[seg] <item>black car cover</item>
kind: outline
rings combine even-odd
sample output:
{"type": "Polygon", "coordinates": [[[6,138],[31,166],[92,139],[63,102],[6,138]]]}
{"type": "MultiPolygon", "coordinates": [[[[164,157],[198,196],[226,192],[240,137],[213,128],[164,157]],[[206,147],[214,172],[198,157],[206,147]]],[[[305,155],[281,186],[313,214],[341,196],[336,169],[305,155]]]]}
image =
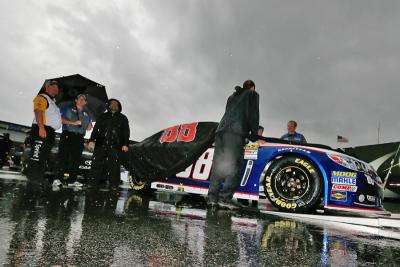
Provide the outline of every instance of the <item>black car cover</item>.
{"type": "Polygon", "coordinates": [[[134,176],[143,181],[153,181],[157,179],[161,179],[172,176],[184,170],[202,155],[212,144],[214,140],[215,132],[218,126],[217,122],[197,122],[179,125],[168,128],[157,133],[136,144],[130,146],[130,171],[134,176]]]}

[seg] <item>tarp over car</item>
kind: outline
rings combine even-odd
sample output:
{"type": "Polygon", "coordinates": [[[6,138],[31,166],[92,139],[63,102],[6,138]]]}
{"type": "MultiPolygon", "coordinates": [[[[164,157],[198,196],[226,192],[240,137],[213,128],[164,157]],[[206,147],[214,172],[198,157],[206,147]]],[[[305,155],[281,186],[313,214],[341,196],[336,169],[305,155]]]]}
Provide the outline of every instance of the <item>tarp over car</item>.
{"type": "Polygon", "coordinates": [[[214,141],[215,132],[218,126],[217,122],[200,122],[196,123],[177,125],[161,131],[151,136],[140,142],[130,146],[130,169],[134,176],[144,181],[148,182],[172,176],[184,170],[196,160],[211,146],[214,141]],[[196,125],[194,135],[193,134],[194,126],[196,125]]]}

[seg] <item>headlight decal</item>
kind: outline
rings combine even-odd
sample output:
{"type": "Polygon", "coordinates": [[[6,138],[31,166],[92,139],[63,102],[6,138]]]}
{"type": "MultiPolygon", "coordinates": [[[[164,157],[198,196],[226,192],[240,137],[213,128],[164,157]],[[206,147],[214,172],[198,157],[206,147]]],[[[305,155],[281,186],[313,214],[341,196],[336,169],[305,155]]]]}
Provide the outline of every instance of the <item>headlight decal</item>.
{"type": "Polygon", "coordinates": [[[327,154],[327,155],[331,160],[340,165],[354,171],[358,171],[366,173],[370,172],[371,170],[375,172],[372,167],[365,163],[347,156],[343,155],[327,154]]]}

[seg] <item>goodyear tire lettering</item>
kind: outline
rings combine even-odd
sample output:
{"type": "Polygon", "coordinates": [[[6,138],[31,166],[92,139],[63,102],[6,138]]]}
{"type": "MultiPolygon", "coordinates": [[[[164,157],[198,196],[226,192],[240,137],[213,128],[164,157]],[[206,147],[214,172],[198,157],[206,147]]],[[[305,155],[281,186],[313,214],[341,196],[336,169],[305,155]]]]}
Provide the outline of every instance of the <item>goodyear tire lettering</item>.
{"type": "Polygon", "coordinates": [[[297,158],[295,161],[295,163],[298,163],[303,166],[311,173],[315,173],[315,171],[311,165],[303,160],[304,159],[297,158]]]}
{"type": "MultiPolygon", "coordinates": [[[[275,160],[268,170],[264,178],[264,191],[267,197],[273,205],[282,211],[299,212],[305,212],[311,210],[316,207],[321,197],[323,190],[323,181],[319,172],[311,159],[290,155],[275,160]],[[294,169],[299,169],[306,177],[307,181],[305,185],[304,191],[295,192],[295,194],[287,194],[285,190],[282,189],[285,181],[287,173],[286,170],[290,170],[291,173],[294,169]]],[[[336,175],[351,176],[354,175],[350,172],[341,173],[337,172],[336,175]]]]}
{"type": "Polygon", "coordinates": [[[283,208],[291,209],[295,209],[297,206],[297,204],[296,203],[288,202],[279,198],[276,198],[274,194],[272,189],[271,184],[269,181],[271,180],[271,177],[266,177],[266,181],[269,183],[266,184],[267,190],[270,200],[283,208]]]}
{"type": "Polygon", "coordinates": [[[146,183],[145,182],[137,181],[136,180],[132,175],[129,175],[128,180],[131,187],[134,191],[140,191],[144,189],[146,185],[146,183]]]}

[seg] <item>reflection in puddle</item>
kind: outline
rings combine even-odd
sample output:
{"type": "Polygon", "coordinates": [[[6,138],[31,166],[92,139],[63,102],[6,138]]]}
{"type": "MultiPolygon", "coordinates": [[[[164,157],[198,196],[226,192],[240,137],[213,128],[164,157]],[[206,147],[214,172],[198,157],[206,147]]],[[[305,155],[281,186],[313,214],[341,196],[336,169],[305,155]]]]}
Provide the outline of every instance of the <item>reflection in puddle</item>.
{"type": "Polygon", "coordinates": [[[228,266],[257,266],[261,265],[282,266],[323,266],[396,265],[400,259],[400,242],[384,239],[376,239],[366,236],[357,236],[326,228],[260,214],[205,209],[204,199],[189,196],[170,194],[136,195],[127,189],[116,191],[89,189],[75,192],[69,189],[63,189],[57,192],[49,190],[36,190],[24,184],[14,184],[9,181],[0,185],[0,232],[1,236],[0,257],[0,264],[22,266],[28,265],[37,266],[66,265],[79,266],[228,266]]]}

